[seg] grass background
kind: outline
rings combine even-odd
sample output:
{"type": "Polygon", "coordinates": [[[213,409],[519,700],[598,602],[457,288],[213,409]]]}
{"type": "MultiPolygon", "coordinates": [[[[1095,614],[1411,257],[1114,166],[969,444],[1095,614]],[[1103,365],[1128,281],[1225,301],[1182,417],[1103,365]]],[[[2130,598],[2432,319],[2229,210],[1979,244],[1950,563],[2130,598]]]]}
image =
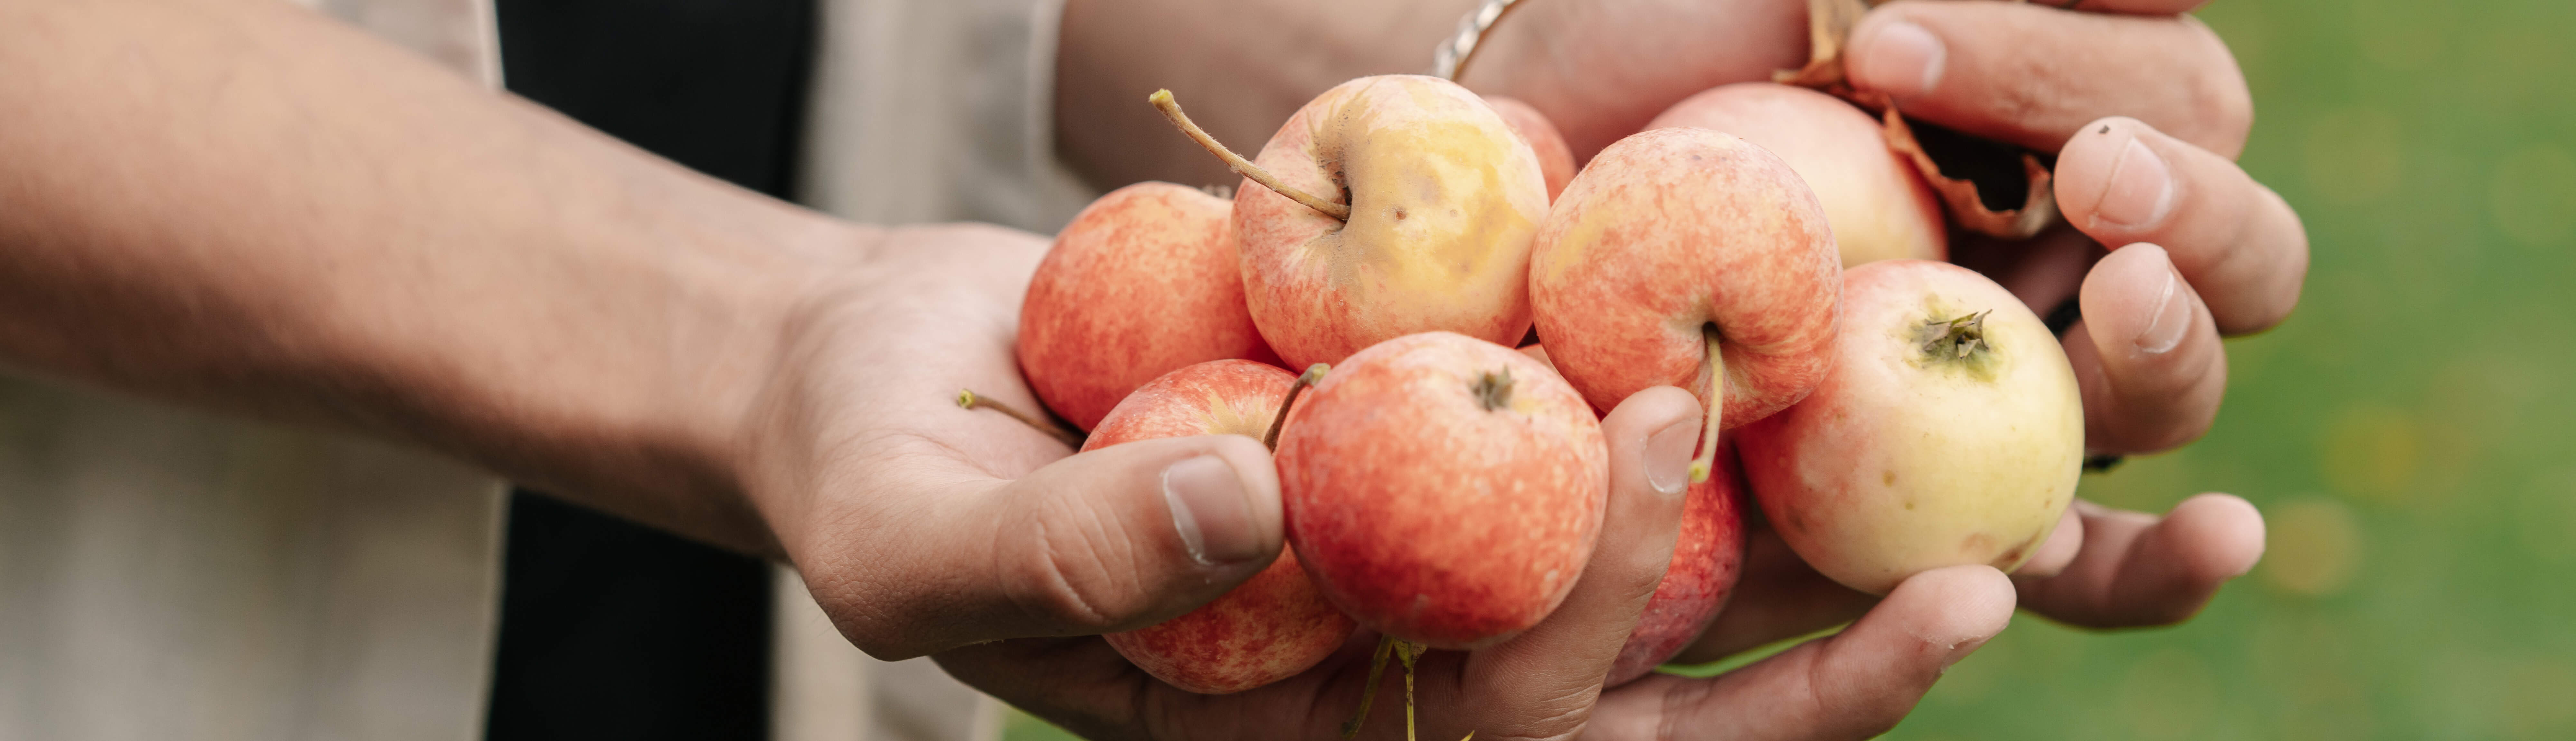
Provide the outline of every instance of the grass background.
{"type": "MultiPolygon", "coordinates": [[[[2241,164],[2299,209],[2312,239],[2313,263],[2299,311],[2271,333],[2229,341],[2231,385],[2218,423],[2198,444],[2085,478],[2080,495],[2115,506],[2159,511],[2201,490],[2238,493],[2264,509],[2271,533],[2265,561],[2188,625],[2166,629],[2091,634],[2023,614],[1997,639],[1955,668],[1888,739],[2576,739],[2576,425],[2576,64],[2576,4],[2539,0],[2433,4],[2419,0],[2282,1],[2220,0],[2198,14],[2229,42],[2251,85],[2259,115],[2241,164]]],[[[1015,714],[1006,741],[1055,741],[1065,733],[1015,714]]]]}

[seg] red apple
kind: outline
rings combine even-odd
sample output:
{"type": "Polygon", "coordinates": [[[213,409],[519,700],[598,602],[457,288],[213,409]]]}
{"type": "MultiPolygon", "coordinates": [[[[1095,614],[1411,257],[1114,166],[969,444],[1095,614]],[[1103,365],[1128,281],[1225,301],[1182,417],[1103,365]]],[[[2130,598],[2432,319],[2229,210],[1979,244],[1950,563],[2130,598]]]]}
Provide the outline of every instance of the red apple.
{"type": "Polygon", "coordinates": [[[1538,623],[1561,602],[1583,571],[1599,534],[1607,493],[1607,453],[1598,421],[1579,395],[1539,362],[1506,346],[1442,331],[1401,337],[1364,349],[1333,369],[1292,412],[1276,452],[1289,541],[1328,599],[1363,625],[1390,636],[1443,649],[1472,649],[1500,642],[1538,623]]]}
{"type": "Polygon", "coordinates": [[[1739,577],[1745,555],[1744,485],[1730,440],[1715,459],[1717,469],[1708,479],[1690,484],[1672,560],[1607,677],[1605,686],[1615,686],[1638,678],[1677,654],[1700,636],[1723,607],[1739,577]]]}
{"type": "MultiPolygon", "coordinates": [[[[1324,599],[1293,553],[1284,553],[1267,568],[1215,600],[1179,617],[1143,629],[1104,636],[1120,654],[1154,676],[1183,690],[1205,694],[1221,694],[1253,689],[1305,671],[1332,654],[1354,632],[1355,624],[1324,599]]],[[[1084,445],[1085,451],[1131,441],[1204,434],[1237,434],[1262,438],[1296,378],[1281,369],[1250,361],[1224,360],[1188,365],[1139,387],[1103,419],[1084,445]]]]}
{"type": "Polygon", "coordinates": [[[1821,203],[1845,267],[1885,259],[1945,259],[1947,243],[1943,205],[1909,160],[1889,148],[1880,123],[1861,109],[1836,97],[1810,89],[1764,82],[1747,82],[1717,87],[1686,99],[1654,118],[1647,128],[1698,127],[1734,134],[1781,157],[1799,174],[1821,203]]]}
{"type": "Polygon", "coordinates": [[[1364,347],[1403,335],[1446,330],[1498,343],[1516,342],[1530,328],[1526,278],[1531,235],[1549,209],[1544,177],[1532,148],[1483,99],[1448,81],[1426,76],[1390,75],[1355,79],[1326,91],[1292,115],[1254,161],[1284,185],[1348,210],[1346,222],[1247,179],[1237,191],[1233,218],[1242,250],[1242,277],[1251,316],[1266,341],[1293,367],[1336,362],[1364,347]]]}
{"type": "Polygon", "coordinates": [[[1146,182],[1117,189],[1093,202],[1062,229],[1032,278],[1022,307],[1016,354],[1024,374],[1037,396],[1059,415],[1086,430],[1093,429],[1131,390],[1163,373],[1198,362],[1234,358],[1276,362],[1246,311],[1228,201],[1194,189],[1169,183],[1146,182]]]}
{"type": "Polygon", "coordinates": [[[1488,95],[1483,98],[1532,148],[1540,166],[1548,197],[1553,202],[1572,178],[1577,169],[1570,149],[1560,132],[1545,115],[1526,103],[1512,97],[1488,95]]]}
{"type": "Polygon", "coordinates": [[[1825,376],[1840,302],[1839,260],[1823,210],[1793,170],[1776,156],[1731,135],[1701,129],[1665,127],[1616,141],[1593,159],[1567,188],[1542,226],[1534,245],[1529,282],[1537,328],[1558,371],[1597,408],[1606,410],[1645,387],[1670,385],[1692,390],[1712,409],[1693,479],[1706,477],[1717,430],[1760,419],[1803,398],[1825,376]]]}
{"type": "Polygon", "coordinates": [[[1809,398],[1789,410],[1743,430],[1739,440],[1748,480],[1769,521],[1789,546],[1820,573],[1854,589],[1881,595],[1915,572],[1952,565],[1985,564],[2010,571],[2045,542],[2071,500],[2080,471],[2084,439],[2083,411],[2075,377],[2057,340],[2035,315],[2009,292],[1974,271],[1941,262],[1898,260],[1859,265],[1844,276],[1848,310],[1834,349],[1834,370],[1809,398]]]}

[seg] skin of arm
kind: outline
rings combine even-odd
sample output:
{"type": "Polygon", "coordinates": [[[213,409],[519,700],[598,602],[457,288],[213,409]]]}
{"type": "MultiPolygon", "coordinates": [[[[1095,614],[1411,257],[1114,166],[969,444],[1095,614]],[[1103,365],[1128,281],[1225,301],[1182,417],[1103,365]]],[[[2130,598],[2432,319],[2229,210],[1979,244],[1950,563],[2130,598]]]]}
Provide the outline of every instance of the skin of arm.
{"type": "Polygon", "coordinates": [[[184,404],[287,421],[335,426],[442,450],[548,491],[730,548],[777,556],[780,548],[735,476],[742,419],[772,361],[784,313],[811,276],[851,265],[877,235],[687,172],[525,102],[487,92],[426,62],[284,2],[0,2],[0,69],[0,180],[0,326],[0,362],[184,404]]]}

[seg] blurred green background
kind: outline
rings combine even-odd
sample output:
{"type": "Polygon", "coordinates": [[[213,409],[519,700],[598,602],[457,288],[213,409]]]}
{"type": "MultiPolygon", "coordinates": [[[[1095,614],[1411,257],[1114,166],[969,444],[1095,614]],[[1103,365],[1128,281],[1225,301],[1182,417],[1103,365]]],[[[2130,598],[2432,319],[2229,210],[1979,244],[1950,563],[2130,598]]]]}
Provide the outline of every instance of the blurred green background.
{"type": "MultiPolygon", "coordinates": [[[[2249,80],[2259,115],[2241,164],[2300,210],[2312,242],[2313,262],[2299,311],[2273,332],[2229,341],[2230,391],[2216,426],[2197,444],[2084,478],[2080,495],[2112,505],[2158,512],[2201,490],[2240,493],[2266,512],[2270,546],[2262,564],[2187,625],[2103,634],[2069,629],[2029,614],[1948,674],[1890,739],[2576,739],[2576,268],[2576,4],[2538,0],[2467,3],[2379,0],[2276,2],[2221,0],[2199,14],[2228,41],[2249,80]]],[[[1063,733],[1015,714],[1006,741],[1050,741],[1063,733]]]]}

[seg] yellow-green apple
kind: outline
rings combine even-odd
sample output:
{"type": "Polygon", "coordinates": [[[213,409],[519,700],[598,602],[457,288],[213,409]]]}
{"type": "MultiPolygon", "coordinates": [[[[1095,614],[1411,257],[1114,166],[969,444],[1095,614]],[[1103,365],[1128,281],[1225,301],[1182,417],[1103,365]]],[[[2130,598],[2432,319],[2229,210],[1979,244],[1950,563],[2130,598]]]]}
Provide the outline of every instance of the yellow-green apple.
{"type": "Polygon", "coordinates": [[[1717,87],[1685,99],[1653,119],[1647,127],[1698,127],[1734,134],[1781,157],[1800,175],[1822,205],[1845,268],[1877,260],[1906,258],[1937,260],[1946,258],[1947,239],[1942,203],[1919,175],[1913,163],[1888,147],[1881,125],[1864,111],[1834,96],[1806,88],[1763,82],[1748,82],[1717,87]]]}
{"type": "Polygon", "coordinates": [[[1087,431],[1133,390],[1161,374],[1195,363],[1228,358],[1277,362],[1246,312],[1231,222],[1231,202],[1198,190],[1170,183],[1148,182],[1123,187],[1098,198],[1063,228],[1037,269],[1022,304],[1016,348],[1019,363],[1034,392],[1058,415],[1087,431]]]}
{"type": "Polygon", "coordinates": [[[2040,319],[2004,288],[1973,271],[1941,262],[1900,260],[1856,266],[1845,274],[1846,315],[1836,344],[1834,369],[1812,395],[1787,411],[1742,430],[1738,441],[1751,487],[1773,528],[1816,571],[1854,589],[1881,595],[1915,572],[1952,565],[1983,564],[2010,571],[2045,542],[2070,502],[2080,472],[2085,426],[2077,382],[2062,348],[2040,319]]]}
{"type": "Polygon", "coordinates": [[[1291,413],[1276,450],[1288,537],[1301,562],[1332,602],[1365,626],[1388,636],[1444,649],[1472,649],[1500,642],[1536,624],[1559,604],[1583,571],[1599,533],[1607,492],[1607,453],[1597,418],[1581,397],[1537,360],[1502,345],[1453,333],[1437,332],[1400,337],[1366,348],[1337,365],[1291,413]]]}
{"type": "Polygon", "coordinates": [[[1616,686],[1644,675],[1695,641],[1723,607],[1739,577],[1745,554],[1744,485],[1733,451],[1732,439],[1726,440],[1716,461],[1716,470],[1708,479],[1690,484],[1671,561],[1606,678],[1606,686],[1616,686]]]}
{"type": "MultiPolygon", "coordinates": [[[[1113,648],[1148,673],[1183,690],[1205,694],[1232,693],[1269,684],[1307,670],[1334,652],[1354,632],[1355,624],[1325,600],[1292,553],[1283,553],[1262,571],[1220,597],[1178,617],[1143,629],[1104,636],[1113,648]]],[[[1204,434],[1238,434],[1263,438],[1296,379],[1285,371],[1252,361],[1221,360],[1185,366],[1144,384],[1114,408],[1087,439],[1084,451],[1132,441],[1204,434]]]]}
{"type": "Polygon", "coordinates": [[[1542,225],[1533,247],[1529,285],[1537,329],[1557,370],[1597,408],[1607,410],[1637,391],[1664,384],[1693,390],[1710,409],[1692,480],[1707,477],[1718,430],[1765,417],[1803,398],[1826,373],[1842,286],[1833,235],[1815,198],[1785,161],[1737,137],[1705,129],[1663,128],[1632,135],[1603,150],[1575,177],[1542,225]]]}
{"type": "Polygon", "coordinates": [[[1428,76],[1388,75],[1352,79],[1323,93],[1296,112],[1266,144],[1254,162],[1285,185],[1347,208],[1347,220],[1327,214],[1248,179],[1237,190],[1233,214],[1242,254],[1241,270],[1250,314],[1265,339],[1292,368],[1338,361],[1362,348],[1406,334],[1446,330],[1497,343],[1516,342],[1530,327],[1526,281],[1531,235],[1549,210],[1544,175],[1531,146],[1484,100],[1454,83],[1428,76]]]}
{"type": "Polygon", "coordinates": [[[1525,102],[1506,96],[1487,95],[1483,98],[1531,147],[1539,162],[1547,194],[1551,201],[1558,196],[1574,175],[1576,168],[1571,151],[1561,133],[1545,115],[1525,102]]]}

